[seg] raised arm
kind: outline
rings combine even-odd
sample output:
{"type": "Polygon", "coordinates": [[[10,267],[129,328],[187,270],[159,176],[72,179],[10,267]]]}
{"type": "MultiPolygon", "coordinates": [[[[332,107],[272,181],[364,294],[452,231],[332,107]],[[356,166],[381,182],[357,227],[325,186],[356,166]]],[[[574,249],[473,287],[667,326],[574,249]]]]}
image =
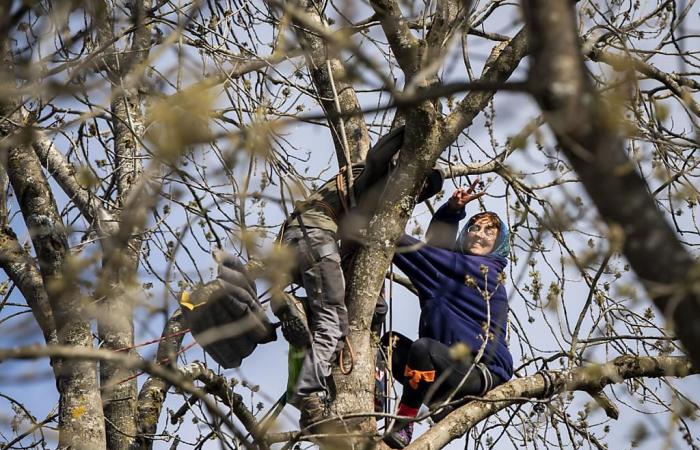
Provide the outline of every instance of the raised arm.
{"type": "Polygon", "coordinates": [[[469,188],[459,188],[455,190],[449,200],[436,211],[432,218],[426,234],[426,240],[428,245],[446,249],[453,251],[459,228],[459,222],[466,217],[466,213],[465,208],[466,204],[484,195],[485,191],[474,193],[480,180],[476,180],[469,188]]]}
{"type": "Polygon", "coordinates": [[[454,209],[450,204],[450,200],[444,204],[436,211],[431,220],[426,235],[426,240],[428,245],[445,249],[452,250],[454,247],[458,232],[459,226],[459,222],[466,217],[465,207],[454,209]]]}

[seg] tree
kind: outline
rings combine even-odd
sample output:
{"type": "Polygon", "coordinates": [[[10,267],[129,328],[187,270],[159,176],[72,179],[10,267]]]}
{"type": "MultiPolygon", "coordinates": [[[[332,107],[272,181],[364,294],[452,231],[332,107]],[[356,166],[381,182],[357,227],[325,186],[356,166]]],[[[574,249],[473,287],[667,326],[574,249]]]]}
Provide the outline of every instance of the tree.
{"type": "Polygon", "coordinates": [[[5,273],[0,324],[12,338],[0,349],[0,360],[49,358],[58,394],[58,411],[36,419],[28,397],[0,393],[16,413],[12,429],[2,431],[9,447],[58,442],[59,448],[118,449],[149,448],[166,439],[174,446],[202,445],[213,436],[225,446],[261,447],[306,438],[293,433],[272,433],[240,395],[254,385],[233,385],[214,363],[184,360],[186,326],[175,302],[182,291],[210,278],[204,263],[217,246],[239,254],[246,262],[264,261],[260,287],[276,282],[284,257],[270,245],[292,204],[338,168],[364,158],[372,142],[391,127],[406,124],[405,141],[389,184],[347,278],[354,366],[351,374],[334,373],[338,390],[333,412],[347,419],[348,443],[376,442],[380,436],[372,409],[375,340],[368,329],[375,301],[390,265],[395,241],[409,225],[421,235],[419,213],[434,206],[415,206],[414,199],[430,169],[437,163],[456,184],[480,176],[490,181],[488,207],[499,205],[514,234],[508,289],[512,294],[511,349],[517,357],[517,378],[454,412],[419,438],[411,448],[441,448],[468,432],[476,446],[500,445],[506,437],[515,444],[604,447],[620,438],[587,402],[588,395],[608,417],[639,423],[634,438],[641,444],[652,416],[636,413],[626,402],[640,400],[669,417],[668,443],[682,438],[690,447],[697,404],[668,379],[693,374],[700,363],[698,340],[698,201],[698,58],[690,19],[699,12],[694,2],[568,2],[524,0],[524,21],[512,3],[441,1],[425,3],[372,0],[367,4],[291,0],[280,2],[85,1],[17,1],[0,4],[2,198],[0,202],[0,265],[5,273]],[[165,423],[164,406],[183,404],[172,393],[185,392],[189,399],[170,418],[194,414],[207,425],[198,433],[165,423]],[[42,334],[45,346],[25,346],[19,331],[42,334]],[[141,358],[141,342],[160,337],[153,358],[141,358]],[[18,327],[27,313],[38,326],[18,327]],[[58,435],[45,434],[58,423],[58,435]]]}

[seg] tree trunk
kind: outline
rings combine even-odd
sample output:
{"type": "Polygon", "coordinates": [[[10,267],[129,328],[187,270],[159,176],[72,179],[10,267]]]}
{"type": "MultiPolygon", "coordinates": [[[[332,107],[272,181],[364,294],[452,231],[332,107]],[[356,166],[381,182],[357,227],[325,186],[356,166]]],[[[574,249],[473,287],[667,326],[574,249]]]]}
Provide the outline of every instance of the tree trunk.
{"type": "MultiPolygon", "coordinates": [[[[143,134],[143,117],[139,87],[151,44],[151,25],[146,13],[153,8],[152,0],[137,0],[129,4],[130,10],[135,27],[128,50],[120,51],[113,45],[115,57],[106,57],[104,66],[111,84],[111,106],[117,192],[117,205],[123,210],[117,213],[119,229],[103,243],[103,271],[100,284],[101,291],[98,318],[98,334],[105,349],[123,350],[131,354],[134,343],[134,298],[138,288],[137,270],[142,242],[140,237],[122,238],[130,235],[136,226],[124,218],[129,213],[124,210],[126,199],[132,188],[139,180],[142,170],[140,147],[139,141],[143,134]]],[[[103,361],[100,366],[100,378],[103,389],[104,412],[106,420],[108,447],[112,450],[128,450],[132,446],[137,430],[137,391],[136,372],[109,361],[103,361]]],[[[110,11],[102,1],[96,9],[95,24],[101,42],[108,42],[114,36],[114,25],[105,11],[110,11]]]]}
{"type": "MultiPolygon", "coordinates": [[[[0,102],[0,117],[12,120],[3,120],[0,126],[0,134],[3,138],[2,163],[15,193],[38,259],[43,287],[51,308],[58,343],[76,347],[92,348],[93,342],[89,316],[69,267],[67,237],[53,196],[36,154],[31,149],[32,134],[29,129],[14,126],[25,122],[19,112],[19,102],[11,100],[0,102]]],[[[99,450],[105,448],[105,435],[103,414],[96,374],[96,362],[65,360],[60,363],[60,368],[54,363],[59,393],[59,449],[92,449],[99,450]]],[[[32,307],[35,315],[44,317],[44,325],[50,322],[43,300],[44,296],[36,291],[40,286],[39,281],[31,277],[25,277],[18,286],[32,289],[27,300],[32,307]]],[[[0,55],[8,72],[12,73],[13,61],[7,41],[0,42],[0,55]]],[[[52,340],[51,330],[44,330],[48,340],[52,340]]],[[[0,15],[10,14],[0,6],[0,15]]]]}
{"type": "MultiPolygon", "coordinates": [[[[295,19],[295,30],[302,46],[306,53],[306,60],[319,101],[326,114],[336,150],[339,167],[347,164],[345,152],[349,154],[351,163],[364,160],[369,149],[370,142],[367,129],[357,96],[351,83],[347,81],[348,75],[341,60],[335,55],[325,39],[312,32],[308,31],[301,21],[295,19]]],[[[295,2],[305,15],[305,19],[314,23],[316,27],[323,29],[328,28],[320,9],[324,3],[314,0],[297,0],[295,2]]]]}

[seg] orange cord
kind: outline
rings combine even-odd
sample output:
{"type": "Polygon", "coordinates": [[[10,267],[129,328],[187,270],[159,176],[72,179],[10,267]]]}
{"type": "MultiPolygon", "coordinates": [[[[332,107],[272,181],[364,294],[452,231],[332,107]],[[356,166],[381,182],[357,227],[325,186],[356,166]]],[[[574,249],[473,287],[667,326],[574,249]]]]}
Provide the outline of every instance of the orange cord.
{"type": "Polygon", "coordinates": [[[354,352],[349,340],[346,335],[345,340],[346,347],[348,348],[348,352],[350,360],[350,365],[349,369],[345,370],[344,357],[344,352],[345,348],[341,349],[339,357],[339,365],[341,372],[345,375],[349,375],[352,371],[354,367],[354,361],[355,357],[354,352]]]}

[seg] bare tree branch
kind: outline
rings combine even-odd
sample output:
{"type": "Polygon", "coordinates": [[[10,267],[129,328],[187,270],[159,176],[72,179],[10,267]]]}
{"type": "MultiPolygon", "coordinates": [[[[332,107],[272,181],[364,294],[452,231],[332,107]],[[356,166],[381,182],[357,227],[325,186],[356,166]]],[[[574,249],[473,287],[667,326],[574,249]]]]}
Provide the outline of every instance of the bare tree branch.
{"type": "Polygon", "coordinates": [[[77,206],[88,222],[95,224],[98,233],[103,236],[109,236],[116,231],[117,225],[115,220],[110,213],[101,206],[97,197],[86,188],[80,184],[76,177],[76,168],[66,160],[62,153],[58,150],[50,139],[42,133],[37,133],[33,140],[33,148],[40,160],[42,165],[46,167],[49,173],[56,180],[63,190],[77,206]]]}
{"type": "MultiPolygon", "coordinates": [[[[148,437],[155,434],[156,428],[167,392],[171,385],[161,378],[149,377],[144,383],[139,393],[138,400],[138,411],[137,428],[138,436],[134,443],[135,449],[150,450],[153,445],[153,440],[148,437]]],[[[154,362],[162,364],[167,361],[169,366],[175,366],[175,358],[184,338],[185,320],[179,309],[168,320],[161,335],[163,339],[159,344],[154,362]]]]}
{"type": "Polygon", "coordinates": [[[58,344],[57,333],[48,297],[46,293],[41,275],[33,259],[20,245],[13,230],[8,227],[3,227],[0,231],[0,266],[19,289],[33,313],[41,329],[47,344],[58,344]]]}
{"type": "Polygon", "coordinates": [[[700,105],[692,98],[691,93],[682,88],[685,86],[695,90],[700,90],[700,83],[690,78],[666,73],[648,63],[635,58],[618,55],[595,48],[593,48],[587,55],[591,60],[596,61],[603,62],[611,66],[617,71],[625,71],[633,69],[646,76],[662,83],[686,104],[696,117],[700,118],[700,105]]]}
{"type": "MultiPolygon", "coordinates": [[[[114,131],[114,155],[116,168],[117,206],[124,207],[131,188],[138,180],[142,172],[140,141],[144,132],[144,123],[139,86],[151,45],[151,21],[146,15],[153,7],[153,0],[136,0],[129,3],[131,17],[135,25],[128,50],[121,51],[114,45],[115,52],[106,59],[105,71],[111,83],[111,101],[112,127],[114,131]]],[[[98,334],[105,348],[114,350],[128,348],[134,345],[133,300],[128,288],[134,284],[141,241],[137,236],[127,241],[124,247],[114,245],[108,240],[104,246],[102,287],[110,287],[100,292],[103,297],[99,305],[100,310],[97,317],[98,334]]],[[[104,361],[100,365],[100,382],[109,388],[102,391],[107,428],[108,447],[113,450],[129,450],[137,430],[137,386],[134,372],[104,361]],[[110,427],[114,427],[119,432],[110,432],[110,427]],[[119,383],[114,382],[118,380],[127,380],[119,383]]],[[[110,10],[105,2],[97,2],[95,18],[98,42],[103,43],[113,38],[115,17],[104,13],[110,10]]],[[[132,224],[124,222],[124,214],[117,214],[120,219],[120,228],[131,228],[132,224]]]]}
{"type": "Polygon", "coordinates": [[[392,51],[405,75],[409,81],[416,72],[420,69],[420,59],[421,45],[417,38],[413,35],[406,20],[403,16],[399,4],[394,0],[372,0],[370,3],[382,25],[382,27],[391,47],[392,51]]]}
{"type": "Polygon", "coordinates": [[[573,5],[549,0],[528,0],[524,2],[534,63],[531,67],[531,80],[534,84],[535,96],[560,144],[597,207],[601,215],[610,225],[622,250],[656,305],[669,320],[694,363],[700,364],[700,296],[694,287],[699,280],[694,259],[684,248],[658,208],[655,200],[649,193],[648,186],[625,153],[621,130],[608,119],[587,75],[580,49],[573,5]]]}
{"type": "MultiPolygon", "coordinates": [[[[509,41],[496,45],[492,51],[486,64],[480,80],[484,82],[503,82],[509,78],[527,52],[527,36],[524,29],[509,41]]],[[[455,141],[457,137],[466,127],[470,126],[475,117],[482,111],[493,96],[492,92],[480,91],[482,92],[471,92],[461,101],[456,109],[445,119],[445,130],[440,142],[440,148],[445,149],[455,141]]]]}
{"type": "MultiPolygon", "coordinates": [[[[108,360],[119,366],[133,371],[140,370],[167,381],[170,385],[175,386],[185,392],[197,397],[207,408],[209,412],[215,416],[225,424],[232,433],[239,437],[246,449],[252,450],[256,448],[247,441],[244,435],[232,422],[226,413],[220,410],[214,401],[201,390],[193,385],[186,371],[175,370],[120,352],[100,349],[82,348],[74,346],[54,345],[43,347],[18,347],[11,349],[0,349],[0,361],[15,359],[34,359],[44,357],[58,357],[64,360],[87,361],[104,361],[108,360]]],[[[75,448],[89,448],[78,442],[75,448]]],[[[79,437],[85,439],[85,436],[79,437]]]]}
{"type": "Polygon", "coordinates": [[[338,56],[333,54],[341,49],[333,49],[333,43],[314,33],[313,29],[324,29],[328,27],[322,14],[323,3],[315,0],[298,0],[294,2],[302,13],[306,16],[305,20],[300,20],[299,14],[294,14],[295,31],[306,54],[307,66],[311,74],[319,101],[323,109],[328,113],[327,117],[340,166],[364,160],[369,148],[369,136],[354,89],[348,81],[350,77],[338,56]],[[310,31],[306,25],[311,21],[315,26],[310,31]],[[344,120],[344,114],[350,115],[344,120]],[[346,161],[349,155],[350,161],[346,161]]]}
{"type": "MultiPolygon", "coordinates": [[[[27,134],[7,126],[10,122],[6,122],[0,133],[3,139],[2,146],[8,157],[3,163],[13,189],[16,194],[39,261],[39,268],[52,310],[59,343],[78,348],[92,348],[92,335],[86,307],[76,288],[75,280],[71,278],[67,260],[69,250],[65,230],[49,186],[37,157],[24,140],[27,134]]],[[[60,395],[59,414],[60,433],[59,448],[88,446],[96,449],[105,448],[105,436],[102,409],[95,373],[95,363],[88,361],[63,361],[60,365],[61,372],[57,380],[60,395]],[[89,415],[89,419],[84,418],[85,413],[89,415]]],[[[17,108],[13,105],[1,104],[0,115],[9,118],[17,108]]],[[[21,123],[21,116],[15,112],[15,122],[21,123]]]]}
{"type": "Polygon", "coordinates": [[[637,378],[682,377],[699,373],[687,358],[666,356],[649,357],[621,356],[605,364],[577,368],[570,370],[548,372],[514,380],[500,386],[487,394],[482,400],[476,399],[456,410],[417,439],[407,449],[443,448],[453,440],[463,435],[479,422],[509,406],[525,402],[531,399],[548,399],[553,395],[566,392],[599,390],[608,385],[620,383],[625,380],[637,378]]]}

